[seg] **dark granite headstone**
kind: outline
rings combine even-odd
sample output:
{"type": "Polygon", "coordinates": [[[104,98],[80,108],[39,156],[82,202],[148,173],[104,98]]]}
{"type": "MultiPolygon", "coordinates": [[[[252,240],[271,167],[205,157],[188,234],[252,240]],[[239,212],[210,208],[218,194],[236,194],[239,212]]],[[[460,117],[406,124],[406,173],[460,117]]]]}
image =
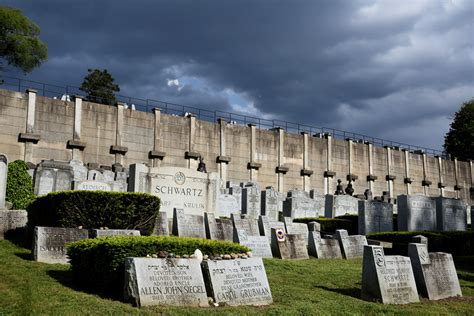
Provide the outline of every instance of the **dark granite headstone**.
{"type": "Polygon", "coordinates": [[[185,214],[183,209],[178,209],[174,208],[173,227],[173,235],[181,237],[187,237],[206,238],[205,228],[204,223],[204,217],[199,215],[193,215],[185,214]]]}
{"type": "Polygon", "coordinates": [[[436,209],[434,200],[429,197],[420,195],[400,195],[397,197],[398,213],[398,231],[412,231],[435,230],[437,229],[436,216],[436,209]]]}
{"type": "Polygon", "coordinates": [[[382,232],[389,232],[393,231],[393,205],[389,203],[371,200],[358,201],[359,208],[358,213],[358,233],[361,235],[366,235],[371,233],[382,232]]]}
{"type": "Polygon", "coordinates": [[[233,241],[234,231],[233,223],[231,219],[216,219],[216,223],[217,231],[216,235],[218,240],[220,240],[233,241]]]}
{"type": "Polygon", "coordinates": [[[444,231],[467,231],[467,204],[463,200],[440,197],[436,198],[436,209],[437,229],[444,231]]]}
{"type": "Polygon", "coordinates": [[[217,240],[219,239],[217,235],[218,231],[216,221],[213,213],[204,213],[206,236],[207,239],[217,240]]]}
{"type": "Polygon", "coordinates": [[[309,231],[309,244],[308,246],[309,254],[319,259],[342,259],[342,256],[338,240],[334,239],[322,239],[319,231],[309,231]]]}
{"type": "Polygon", "coordinates": [[[220,304],[224,303],[231,306],[246,305],[267,305],[273,303],[271,292],[262,258],[250,258],[248,259],[225,260],[217,261],[206,260],[202,262],[203,271],[209,294],[213,298],[216,303],[220,304]]]}

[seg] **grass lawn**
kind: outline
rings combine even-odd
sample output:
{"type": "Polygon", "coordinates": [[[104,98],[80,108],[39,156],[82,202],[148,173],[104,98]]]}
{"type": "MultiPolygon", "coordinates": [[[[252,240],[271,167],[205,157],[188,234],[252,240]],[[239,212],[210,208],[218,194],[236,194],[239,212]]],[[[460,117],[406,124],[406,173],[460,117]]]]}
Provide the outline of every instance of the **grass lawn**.
{"type": "Polygon", "coordinates": [[[0,314],[31,315],[45,314],[58,315],[85,314],[103,315],[134,314],[155,315],[161,313],[168,315],[197,315],[220,314],[247,315],[256,314],[289,315],[339,314],[362,315],[383,314],[388,315],[399,314],[436,315],[441,314],[474,315],[474,257],[463,257],[456,261],[460,281],[464,297],[438,301],[429,301],[423,298],[421,303],[406,305],[386,305],[367,302],[360,300],[361,260],[321,260],[313,259],[301,261],[285,261],[274,259],[264,260],[275,304],[265,307],[239,307],[199,308],[153,307],[138,309],[121,302],[103,298],[98,295],[84,292],[75,288],[67,265],[51,265],[34,262],[29,259],[30,251],[7,241],[0,241],[0,314]]]}

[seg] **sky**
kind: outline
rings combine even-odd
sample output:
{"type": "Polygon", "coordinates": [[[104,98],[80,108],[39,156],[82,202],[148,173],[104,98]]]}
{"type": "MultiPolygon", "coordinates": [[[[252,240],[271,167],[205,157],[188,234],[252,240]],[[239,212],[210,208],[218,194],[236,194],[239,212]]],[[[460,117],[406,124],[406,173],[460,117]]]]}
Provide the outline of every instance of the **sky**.
{"type": "Polygon", "coordinates": [[[474,97],[474,0],[322,0],[302,1],[238,0],[106,1],[7,1],[2,4],[18,8],[41,28],[40,38],[48,44],[49,60],[28,75],[12,71],[11,75],[54,84],[79,86],[90,68],[107,69],[121,88],[120,94],[145,99],[152,99],[208,109],[241,113],[252,116],[334,128],[425,147],[441,149],[452,118],[463,103],[474,97]]]}

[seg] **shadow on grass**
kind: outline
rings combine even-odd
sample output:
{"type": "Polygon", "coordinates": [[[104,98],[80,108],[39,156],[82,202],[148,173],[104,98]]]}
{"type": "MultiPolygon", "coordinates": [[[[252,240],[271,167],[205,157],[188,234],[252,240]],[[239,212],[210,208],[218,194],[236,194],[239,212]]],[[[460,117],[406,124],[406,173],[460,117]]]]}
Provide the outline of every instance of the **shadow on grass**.
{"type": "Polygon", "coordinates": [[[344,295],[353,297],[357,299],[361,299],[361,289],[359,288],[331,288],[324,286],[314,286],[317,288],[337,293],[344,295]]]}
{"type": "Polygon", "coordinates": [[[463,271],[459,271],[458,274],[458,278],[463,280],[465,281],[474,282],[474,275],[472,275],[468,274],[463,271]],[[460,272],[462,273],[459,273],[460,272]]]}
{"type": "Polygon", "coordinates": [[[33,259],[32,254],[30,253],[20,253],[16,252],[18,253],[14,253],[14,255],[24,260],[28,261],[32,261],[33,259]]]}
{"type": "Polygon", "coordinates": [[[31,249],[31,242],[29,242],[30,238],[29,239],[29,234],[26,228],[17,228],[7,231],[5,234],[5,238],[14,244],[22,248],[29,249],[31,249]]]}
{"type": "Polygon", "coordinates": [[[69,288],[75,291],[83,292],[89,294],[96,295],[104,299],[109,299],[116,300],[120,301],[120,297],[117,293],[113,293],[113,291],[108,292],[84,286],[75,282],[73,272],[70,270],[47,270],[47,274],[54,279],[64,286],[69,288]]]}

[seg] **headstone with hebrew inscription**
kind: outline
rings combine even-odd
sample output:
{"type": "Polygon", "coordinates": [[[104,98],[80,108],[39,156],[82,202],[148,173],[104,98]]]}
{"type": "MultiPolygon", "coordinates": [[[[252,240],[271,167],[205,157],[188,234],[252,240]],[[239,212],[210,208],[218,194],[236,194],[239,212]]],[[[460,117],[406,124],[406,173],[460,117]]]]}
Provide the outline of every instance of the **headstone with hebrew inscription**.
{"type": "Polygon", "coordinates": [[[274,189],[274,188],[270,186],[271,187],[266,187],[266,189],[261,192],[261,213],[269,219],[274,220],[278,220],[279,216],[279,192],[274,189]]]}
{"type": "Polygon", "coordinates": [[[253,257],[272,258],[272,253],[271,249],[270,244],[267,237],[263,236],[255,235],[248,235],[246,230],[238,229],[234,229],[234,242],[236,242],[251,249],[253,257]]]}
{"type": "Polygon", "coordinates": [[[272,237],[271,246],[272,252],[274,257],[282,259],[309,259],[306,240],[302,234],[286,234],[283,229],[276,229],[272,228],[272,237]]]}
{"type": "Polygon", "coordinates": [[[47,263],[60,263],[65,264],[69,262],[65,245],[66,243],[80,240],[88,238],[88,229],[67,228],[47,227],[42,227],[36,226],[34,232],[34,239],[33,252],[34,260],[37,261],[47,263]]]}
{"type": "Polygon", "coordinates": [[[389,232],[393,231],[393,205],[385,202],[373,200],[358,201],[359,208],[358,211],[358,233],[362,235],[366,235],[371,233],[382,232],[389,232]]]}
{"type": "Polygon", "coordinates": [[[362,235],[350,235],[349,237],[347,230],[341,230],[336,230],[335,238],[338,240],[343,256],[346,259],[358,258],[363,256],[364,246],[368,245],[367,241],[366,236],[362,235]]]}
{"type": "Polygon", "coordinates": [[[325,202],[325,218],[334,218],[338,216],[349,215],[358,215],[358,199],[349,195],[331,195],[327,194],[325,202]]]}
{"type": "Polygon", "coordinates": [[[410,258],[402,256],[385,256],[382,246],[367,246],[364,247],[363,258],[362,281],[362,299],[369,301],[380,301],[384,304],[406,304],[419,302],[418,294],[410,258]]]}
{"type": "Polygon", "coordinates": [[[283,214],[285,217],[298,218],[319,218],[319,209],[317,209],[317,204],[315,200],[311,198],[307,192],[300,190],[290,190],[286,199],[283,203],[283,214]]]}
{"type": "Polygon", "coordinates": [[[271,242],[271,229],[274,228],[280,228],[286,231],[285,225],[284,222],[282,222],[268,218],[267,216],[260,216],[258,222],[260,231],[260,235],[265,236],[268,238],[269,242],[271,242]]]}
{"type": "Polygon", "coordinates": [[[400,195],[397,197],[398,213],[398,231],[412,231],[437,230],[435,201],[430,197],[419,195],[400,195]]]}
{"type": "Polygon", "coordinates": [[[89,235],[90,238],[104,237],[109,236],[139,236],[141,235],[139,230],[118,229],[91,229],[89,235]]]}
{"type": "Polygon", "coordinates": [[[24,210],[0,210],[0,240],[4,239],[7,233],[16,231],[17,230],[26,228],[27,220],[27,212],[24,210]]]}
{"type": "Polygon", "coordinates": [[[202,262],[203,272],[209,293],[216,303],[233,306],[244,305],[267,305],[273,302],[272,296],[265,269],[261,258],[250,258],[248,259],[242,259],[217,261],[207,260],[202,262]]]}
{"type": "Polygon", "coordinates": [[[436,197],[436,211],[437,229],[443,231],[467,231],[467,204],[463,200],[441,197],[436,197]]]}
{"type": "Polygon", "coordinates": [[[127,258],[125,262],[125,280],[124,295],[125,301],[129,302],[138,307],[157,305],[188,306],[204,307],[208,306],[208,300],[203,276],[200,263],[197,259],[179,259],[169,258],[165,259],[151,258],[127,258]]]}
{"type": "Polygon", "coordinates": [[[342,259],[342,256],[338,240],[334,239],[325,239],[321,238],[321,235],[319,231],[309,231],[309,239],[308,250],[309,254],[319,259],[342,259]]]}
{"type": "Polygon", "coordinates": [[[204,221],[204,217],[200,215],[196,215],[186,214],[183,209],[175,209],[173,219],[173,235],[181,237],[185,237],[206,238],[205,228],[204,221]]]}
{"type": "Polygon", "coordinates": [[[461,290],[452,255],[448,253],[438,252],[428,253],[428,249],[425,244],[413,243],[408,244],[408,254],[411,260],[412,265],[417,287],[421,295],[430,299],[431,300],[437,300],[451,297],[462,296],[461,290]]]}
{"type": "Polygon", "coordinates": [[[242,189],[242,214],[245,214],[249,218],[257,219],[261,214],[261,193],[259,188],[257,184],[249,183],[242,189]]]}

